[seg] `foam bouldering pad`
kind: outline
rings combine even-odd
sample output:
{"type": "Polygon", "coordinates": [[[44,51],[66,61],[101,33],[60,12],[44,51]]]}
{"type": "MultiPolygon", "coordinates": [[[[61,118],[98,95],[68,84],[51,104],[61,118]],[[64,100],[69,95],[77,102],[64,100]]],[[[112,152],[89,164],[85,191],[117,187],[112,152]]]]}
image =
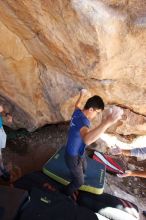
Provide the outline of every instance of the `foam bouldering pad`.
{"type": "MultiPolygon", "coordinates": [[[[85,174],[85,183],[78,189],[81,190],[89,192],[96,194],[102,194],[103,192],[104,187],[105,171],[105,165],[100,163],[98,163],[94,160],[88,157],[87,158],[87,168],[85,174]]],[[[64,157],[65,153],[65,147],[62,147],[61,149],[56,152],[54,156],[47,161],[43,167],[43,172],[50,177],[60,183],[64,185],[68,185],[71,181],[71,177],[69,171],[69,170],[66,165],[64,157]]]]}

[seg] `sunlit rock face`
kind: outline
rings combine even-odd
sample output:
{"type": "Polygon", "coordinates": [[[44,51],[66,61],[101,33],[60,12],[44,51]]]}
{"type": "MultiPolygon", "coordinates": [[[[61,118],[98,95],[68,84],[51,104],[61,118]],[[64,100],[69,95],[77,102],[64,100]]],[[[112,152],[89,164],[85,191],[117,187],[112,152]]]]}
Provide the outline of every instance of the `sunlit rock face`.
{"type": "Polygon", "coordinates": [[[145,134],[146,130],[146,55],[146,1],[142,0],[121,1],[115,0],[20,0],[2,0],[0,4],[0,100],[4,101],[8,105],[8,109],[13,112],[14,120],[13,127],[18,128],[23,127],[31,131],[46,124],[56,123],[69,120],[73,109],[73,104],[77,98],[79,87],[86,87],[89,91],[84,100],[84,101],[93,94],[97,94],[104,98],[105,103],[118,105],[124,107],[125,113],[123,120],[120,123],[109,129],[109,132],[115,132],[121,134],[145,134]]]}

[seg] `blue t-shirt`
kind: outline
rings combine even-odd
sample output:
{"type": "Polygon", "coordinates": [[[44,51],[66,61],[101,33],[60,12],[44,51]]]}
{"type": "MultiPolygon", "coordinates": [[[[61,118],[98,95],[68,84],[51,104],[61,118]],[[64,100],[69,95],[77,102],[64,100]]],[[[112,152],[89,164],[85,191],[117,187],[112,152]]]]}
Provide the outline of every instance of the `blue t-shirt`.
{"type": "Polygon", "coordinates": [[[84,153],[86,144],[84,142],[80,134],[80,129],[85,126],[88,127],[90,126],[90,122],[80,109],[76,109],[73,114],[72,117],[70,124],[70,126],[69,130],[67,143],[66,147],[66,151],[69,155],[73,156],[77,156],[78,155],[82,157],[84,153]]]}
{"type": "Polygon", "coordinates": [[[3,124],[2,117],[1,113],[0,115],[0,128],[2,128],[3,124]]]}

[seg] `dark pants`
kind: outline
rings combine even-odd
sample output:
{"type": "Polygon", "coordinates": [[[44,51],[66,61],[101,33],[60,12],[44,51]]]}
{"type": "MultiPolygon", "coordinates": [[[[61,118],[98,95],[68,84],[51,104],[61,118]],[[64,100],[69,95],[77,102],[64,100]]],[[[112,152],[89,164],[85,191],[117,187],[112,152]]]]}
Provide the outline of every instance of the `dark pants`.
{"type": "Polygon", "coordinates": [[[65,193],[68,195],[72,195],[73,192],[77,190],[80,186],[84,184],[84,174],[87,167],[87,164],[86,157],[81,158],[78,156],[71,156],[66,153],[65,156],[65,158],[66,164],[70,172],[72,180],[68,186],[66,188],[65,193]]]}

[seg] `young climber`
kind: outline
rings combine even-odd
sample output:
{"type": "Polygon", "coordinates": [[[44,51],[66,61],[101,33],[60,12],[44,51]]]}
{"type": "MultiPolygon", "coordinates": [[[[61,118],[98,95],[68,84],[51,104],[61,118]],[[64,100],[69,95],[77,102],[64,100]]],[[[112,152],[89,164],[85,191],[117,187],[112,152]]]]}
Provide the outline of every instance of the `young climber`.
{"type": "Polygon", "coordinates": [[[5,148],[6,144],[6,134],[3,128],[3,121],[2,117],[6,117],[6,120],[10,123],[12,123],[12,116],[8,113],[6,113],[2,104],[0,104],[0,175],[4,180],[8,180],[10,179],[10,175],[9,173],[4,166],[2,156],[2,148],[5,148]]]}
{"type": "MultiPolygon", "coordinates": [[[[123,155],[128,156],[141,157],[146,156],[146,147],[142,148],[134,148],[130,150],[124,150],[120,148],[117,146],[114,148],[113,148],[110,150],[111,154],[116,155],[123,155]]],[[[146,178],[146,170],[144,171],[133,171],[127,170],[124,174],[120,174],[117,176],[122,177],[135,176],[139,177],[146,178]]]]}
{"type": "Polygon", "coordinates": [[[80,91],[80,95],[75,105],[75,109],[72,116],[69,129],[67,142],[66,146],[65,159],[67,166],[69,169],[72,179],[71,183],[66,187],[65,193],[68,195],[72,195],[84,182],[84,174],[87,165],[85,155],[85,147],[96,141],[105,130],[117,121],[121,116],[121,112],[120,112],[118,107],[110,111],[107,112],[106,117],[103,118],[101,124],[92,129],[90,129],[90,122],[100,113],[104,110],[104,103],[101,97],[100,97],[96,95],[88,99],[83,109],[82,110],[79,108],[82,98],[86,91],[87,90],[83,89],[80,91]]]}

